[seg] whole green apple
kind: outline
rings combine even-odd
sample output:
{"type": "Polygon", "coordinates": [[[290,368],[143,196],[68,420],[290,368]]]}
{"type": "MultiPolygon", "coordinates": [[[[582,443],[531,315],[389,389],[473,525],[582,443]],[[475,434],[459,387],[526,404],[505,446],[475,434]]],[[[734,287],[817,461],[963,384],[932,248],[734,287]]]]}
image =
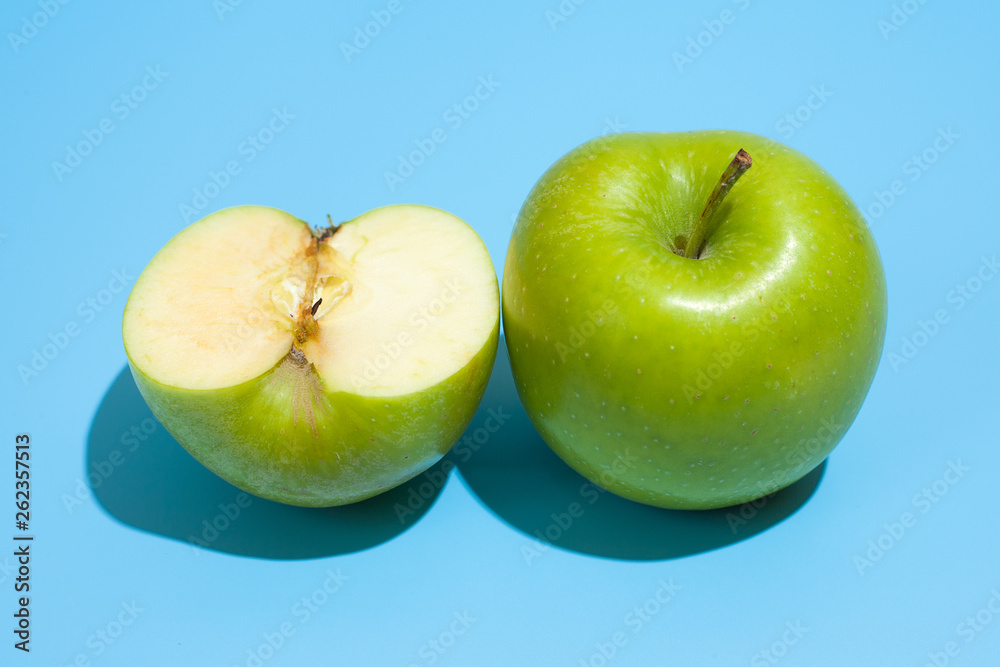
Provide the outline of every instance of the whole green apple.
{"type": "Polygon", "coordinates": [[[731,130],[677,133],[621,133],[589,141],[557,161],[537,182],[520,211],[510,242],[503,277],[503,325],[516,387],[529,416],[548,445],[580,474],[623,497],[664,508],[707,509],[747,502],[796,482],[825,459],[853,422],[870,387],[883,347],[887,303],[882,264],[872,236],[857,206],[828,173],[802,153],[763,137],[731,130]]]}
{"type": "Polygon", "coordinates": [[[257,496],[295,505],[319,507],[356,502],[387,490],[426,470],[448,451],[470,422],[485,390],[497,350],[499,330],[499,296],[495,270],[483,242],[470,226],[446,212],[425,206],[400,205],[376,209],[343,224],[314,230],[289,214],[270,208],[246,205],[217,212],[184,229],[157,254],[136,281],[124,312],[123,338],[134,380],[155,416],[194,457],[225,480],[257,496]]]}

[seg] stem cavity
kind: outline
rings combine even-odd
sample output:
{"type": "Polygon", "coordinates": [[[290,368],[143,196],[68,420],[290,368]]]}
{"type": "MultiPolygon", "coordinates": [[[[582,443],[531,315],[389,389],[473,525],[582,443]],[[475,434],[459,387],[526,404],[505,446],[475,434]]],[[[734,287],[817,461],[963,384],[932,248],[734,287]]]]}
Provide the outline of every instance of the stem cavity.
{"type": "Polygon", "coordinates": [[[684,249],[683,256],[695,259],[699,258],[705,241],[714,229],[713,218],[731,189],[739,179],[752,165],[752,159],[748,153],[741,148],[727,167],[716,185],[695,225],[684,249]]]}

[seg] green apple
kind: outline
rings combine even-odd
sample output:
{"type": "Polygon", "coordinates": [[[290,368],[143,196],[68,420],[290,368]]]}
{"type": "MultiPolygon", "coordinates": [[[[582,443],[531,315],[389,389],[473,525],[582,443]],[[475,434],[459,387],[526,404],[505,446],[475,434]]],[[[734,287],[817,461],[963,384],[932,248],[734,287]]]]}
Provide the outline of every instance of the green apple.
{"type": "Polygon", "coordinates": [[[883,268],[874,240],[857,206],[830,175],[802,153],[763,137],[731,130],[677,133],[621,133],[585,143],[556,162],[535,185],[517,217],[503,274],[503,325],[516,387],[529,416],[547,444],[577,472],[623,497],[664,508],[709,509],[751,501],[795,482],[823,461],[852,424],[870,387],[883,347],[887,307],[883,268]]]}
{"type": "Polygon", "coordinates": [[[430,467],[448,451],[470,422],[486,388],[499,341],[499,295],[495,270],[483,242],[472,228],[454,215],[427,206],[399,205],[376,209],[343,224],[313,230],[304,222],[276,209],[248,205],[219,211],[189,226],[170,241],[139,276],[125,308],[123,326],[124,345],[135,382],[155,416],[194,457],[225,480],[252,494],[292,505],[323,507],[356,502],[395,487],[430,467]]]}

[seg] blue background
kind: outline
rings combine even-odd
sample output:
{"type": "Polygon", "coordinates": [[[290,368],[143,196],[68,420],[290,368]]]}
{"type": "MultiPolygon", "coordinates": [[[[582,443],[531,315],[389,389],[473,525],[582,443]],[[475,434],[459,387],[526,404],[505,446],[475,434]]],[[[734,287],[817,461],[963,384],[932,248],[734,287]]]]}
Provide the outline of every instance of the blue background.
{"type": "Polygon", "coordinates": [[[998,388],[995,339],[1000,287],[989,262],[1000,249],[995,202],[1000,11],[990,2],[791,2],[443,2],[246,2],[99,3],[17,0],[1,10],[0,261],[3,279],[2,375],[3,501],[13,529],[13,439],[20,432],[32,436],[32,653],[13,650],[13,546],[0,548],[0,664],[190,665],[847,665],[995,664],[1000,650],[1000,557],[996,497],[998,388]],[[249,499],[202,469],[153,421],[126,372],[119,325],[129,287],[154,253],[189,222],[212,210],[248,202],[278,207],[313,223],[350,218],[379,205],[409,201],[441,207],[467,220],[484,238],[500,274],[515,214],[533,183],[554,160],[586,139],[614,130],[674,131],[718,127],[751,131],[786,142],[817,160],[844,185],[872,223],[888,276],[890,311],[884,358],[859,418],[821,471],[759,506],[698,514],[655,511],[594,492],[543,448],[517,405],[503,354],[467,444],[494,410],[504,426],[408,486],[360,506],[312,512],[249,499]],[[411,172],[396,170],[437,128],[439,141],[411,172]],[[575,500],[586,510],[563,530],[559,516],[575,500]],[[69,146],[94,149],[64,169],[69,146]],[[536,539],[536,529],[556,536],[551,547],[536,539]],[[456,103],[475,108],[462,117],[448,112],[456,103]],[[260,133],[261,151],[244,143],[260,133]],[[232,160],[239,173],[218,176],[232,160]]]}

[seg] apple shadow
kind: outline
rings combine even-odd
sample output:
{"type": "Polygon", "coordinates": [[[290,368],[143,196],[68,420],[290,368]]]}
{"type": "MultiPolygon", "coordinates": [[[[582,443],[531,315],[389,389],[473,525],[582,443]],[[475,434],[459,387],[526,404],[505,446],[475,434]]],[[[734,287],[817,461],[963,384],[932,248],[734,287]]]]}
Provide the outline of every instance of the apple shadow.
{"type": "MultiPolygon", "coordinates": [[[[105,511],[122,523],[144,531],[214,551],[267,559],[310,559],[361,551],[388,541],[411,527],[434,503],[441,487],[428,485],[423,475],[376,497],[351,505],[321,509],[295,507],[244,494],[193,459],[154,417],[137,388],[127,365],[106,393],[93,419],[88,439],[86,476],[93,497],[105,511]]],[[[442,461],[430,470],[442,470],[442,461]]]]}
{"type": "Polygon", "coordinates": [[[706,552],[745,540],[772,527],[795,513],[814,493],[824,473],[826,461],[795,484],[751,504],[706,511],[665,510],[630,501],[598,488],[569,467],[545,444],[527,416],[516,393],[505,343],[502,338],[494,370],[479,412],[464,439],[449,454],[468,488],[497,516],[530,538],[521,552],[529,562],[551,547],[607,558],[636,561],[665,560],[706,552]],[[496,428],[498,414],[505,420],[496,428]],[[492,434],[484,425],[494,427],[492,434]]]}

